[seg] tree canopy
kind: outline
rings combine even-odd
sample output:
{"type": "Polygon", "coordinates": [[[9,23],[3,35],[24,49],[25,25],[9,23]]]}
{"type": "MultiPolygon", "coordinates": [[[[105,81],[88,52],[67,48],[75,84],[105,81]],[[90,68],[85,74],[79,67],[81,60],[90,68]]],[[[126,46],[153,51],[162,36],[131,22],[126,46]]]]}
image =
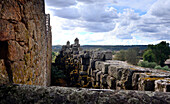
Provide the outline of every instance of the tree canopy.
{"type": "Polygon", "coordinates": [[[170,54],[170,50],[169,43],[166,43],[166,41],[163,41],[158,44],[154,45],[148,45],[148,47],[147,52],[146,50],[143,56],[144,60],[144,61],[155,62],[160,65],[163,66],[165,61],[167,60],[165,59],[168,59],[170,54]]]}

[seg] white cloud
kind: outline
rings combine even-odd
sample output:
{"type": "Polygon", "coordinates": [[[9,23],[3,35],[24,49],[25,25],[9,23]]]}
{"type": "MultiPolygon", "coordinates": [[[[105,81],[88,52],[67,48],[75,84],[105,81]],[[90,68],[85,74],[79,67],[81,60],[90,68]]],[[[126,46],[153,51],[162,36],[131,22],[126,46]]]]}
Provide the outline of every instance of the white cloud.
{"type": "Polygon", "coordinates": [[[57,7],[55,8],[60,7],[60,8],[63,7],[67,7],[72,6],[77,4],[75,0],[45,0],[46,5],[48,6],[57,7]]]}
{"type": "Polygon", "coordinates": [[[150,9],[149,13],[160,18],[166,18],[170,19],[170,0],[158,0],[158,1],[154,3],[150,9]]]}
{"type": "Polygon", "coordinates": [[[78,9],[74,7],[65,7],[67,8],[57,9],[51,9],[53,12],[54,16],[57,16],[62,18],[71,19],[76,19],[80,18],[80,15],[78,9]]]}
{"type": "Polygon", "coordinates": [[[107,22],[112,22],[114,18],[115,19],[118,18],[118,17],[116,10],[113,8],[109,8],[103,5],[99,4],[90,4],[88,5],[80,5],[79,7],[82,17],[83,20],[90,22],[105,22],[109,23],[107,22]]]}
{"type": "Polygon", "coordinates": [[[51,21],[53,36],[53,44],[65,44],[66,40],[74,41],[74,38],[78,37],[81,44],[98,44],[113,45],[118,44],[122,45],[129,44],[143,44],[154,43],[158,42],[162,40],[170,41],[170,1],[168,0],[128,0],[130,1],[124,0],[119,1],[113,0],[69,0],[64,3],[62,0],[52,1],[46,0],[47,3],[46,8],[46,12],[52,13],[51,17],[51,21]],[[119,6],[125,8],[120,13],[119,6]],[[147,12],[141,15],[141,11],[147,12]],[[79,34],[83,32],[86,34],[79,34]]]}

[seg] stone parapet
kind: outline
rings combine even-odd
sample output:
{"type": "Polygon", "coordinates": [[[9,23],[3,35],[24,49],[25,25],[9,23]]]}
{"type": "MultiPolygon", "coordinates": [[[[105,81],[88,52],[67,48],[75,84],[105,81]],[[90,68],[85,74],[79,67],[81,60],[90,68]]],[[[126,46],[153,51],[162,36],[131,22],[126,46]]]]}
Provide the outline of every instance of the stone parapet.
{"type": "Polygon", "coordinates": [[[161,92],[155,92],[143,91],[119,90],[99,89],[90,89],[80,88],[82,89],[77,88],[59,87],[44,87],[40,86],[24,85],[7,85],[5,86],[0,86],[0,103],[3,104],[25,104],[29,103],[34,104],[34,103],[39,104],[39,103],[48,104],[169,104],[170,102],[170,93],[166,92],[167,93],[161,92]]]}

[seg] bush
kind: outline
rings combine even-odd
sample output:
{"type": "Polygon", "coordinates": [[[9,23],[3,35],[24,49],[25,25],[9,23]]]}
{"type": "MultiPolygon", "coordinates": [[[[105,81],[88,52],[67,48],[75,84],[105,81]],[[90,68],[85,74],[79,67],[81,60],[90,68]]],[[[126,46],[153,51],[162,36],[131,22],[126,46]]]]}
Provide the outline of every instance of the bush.
{"type": "Polygon", "coordinates": [[[150,68],[155,68],[157,64],[154,62],[142,61],[138,63],[138,66],[150,68]]]}
{"type": "Polygon", "coordinates": [[[63,71],[58,69],[57,66],[53,66],[53,64],[51,70],[51,75],[52,79],[62,78],[66,77],[65,76],[63,71]]]}
{"type": "Polygon", "coordinates": [[[151,49],[148,49],[148,50],[144,52],[143,57],[144,61],[153,62],[157,61],[156,60],[156,58],[154,54],[151,49]]]}
{"type": "Polygon", "coordinates": [[[162,67],[159,65],[158,64],[155,68],[155,69],[159,69],[163,70],[170,71],[170,68],[167,66],[162,67]]]}
{"type": "Polygon", "coordinates": [[[161,69],[163,70],[170,71],[170,68],[167,66],[165,66],[161,69]]]}
{"type": "Polygon", "coordinates": [[[120,52],[116,53],[114,59],[116,60],[125,61],[125,59],[126,51],[124,50],[120,50],[120,52]]]}
{"type": "Polygon", "coordinates": [[[112,55],[115,55],[115,51],[112,51],[112,55]]]}
{"type": "Polygon", "coordinates": [[[138,55],[138,51],[136,50],[134,49],[136,48],[130,48],[132,49],[128,49],[126,53],[126,61],[131,64],[136,65],[139,61],[139,57],[136,55],[138,55]]]}
{"type": "Polygon", "coordinates": [[[154,62],[148,62],[148,67],[151,68],[155,68],[156,65],[158,65],[154,62]]]}
{"type": "Polygon", "coordinates": [[[149,62],[147,61],[142,61],[138,63],[138,66],[145,67],[147,67],[149,62]]]}
{"type": "Polygon", "coordinates": [[[156,65],[154,69],[161,69],[163,68],[159,65],[157,65],[157,67],[156,65]]]}

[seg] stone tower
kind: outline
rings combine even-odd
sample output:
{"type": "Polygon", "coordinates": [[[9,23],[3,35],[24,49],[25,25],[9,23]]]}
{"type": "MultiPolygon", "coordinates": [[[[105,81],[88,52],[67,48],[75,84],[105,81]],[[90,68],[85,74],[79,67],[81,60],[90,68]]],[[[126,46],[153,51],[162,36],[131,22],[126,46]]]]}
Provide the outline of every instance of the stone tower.
{"type": "Polygon", "coordinates": [[[14,83],[19,84],[38,85],[49,86],[50,84],[50,80],[51,60],[51,32],[50,19],[50,15],[45,15],[45,9],[44,0],[0,0],[0,86],[1,84],[14,83]]]}
{"type": "Polygon", "coordinates": [[[67,41],[67,46],[70,46],[70,41],[67,41]]]}
{"type": "Polygon", "coordinates": [[[75,42],[75,45],[78,45],[79,43],[79,39],[77,37],[74,42],[75,42]]]}

